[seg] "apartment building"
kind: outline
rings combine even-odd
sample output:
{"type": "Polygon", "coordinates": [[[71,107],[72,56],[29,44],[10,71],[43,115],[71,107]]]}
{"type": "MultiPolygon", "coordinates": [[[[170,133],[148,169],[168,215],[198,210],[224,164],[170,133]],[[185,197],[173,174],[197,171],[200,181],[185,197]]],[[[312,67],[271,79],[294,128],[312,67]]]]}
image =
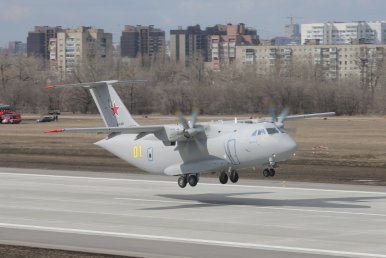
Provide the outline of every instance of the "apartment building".
{"type": "Polygon", "coordinates": [[[58,32],[62,31],[63,30],[60,25],[55,27],[43,26],[35,26],[34,31],[30,31],[28,34],[27,39],[27,55],[30,56],[38,56],[43,58],[44,59],[49,59],[49,40],[52,38],[56,38],[58,32]]]}
{"type": "Polygon", "coordinates": [[[262,75],[270,73],[274,73],[278,76],[289,76],[294,67],[302,64],[313,70],[316,76],[321,76],[325,79],[342,79],[353,78],[353,76],[362,77],[371,70],[372,73],[376,72],[379,62],[383,62],[386,52],[386,45],[373,45],[369,44],[353,45],[343,45],[338,44],[334,45],[314,45],[262,46],[236,46],[237,57],[235,62],[237,66],[242,68],[246,65],[253,65],[257,73],[262,75]]]}
{"type": "Polygon", "coordinates": [[[103,29],[99,29],[81,26],[81,27],[74,29],[67,29],[57,33],[57,37],[50,40],[50,60],[53,65],[56,65],[58,71],[64,75],[73,71],[75,67],[80,65],[83,61],[87,61],[95,59],[99,62],[102,61],[112,54],[112,33],[105,33],[103,29]]]}
{"type": "Polygon", "coordinates": [[[359,21],[357,22],[331,22],[321,23],[301,24],[301,44],[305,44],[308,40],[319,40],[321,44],[329,45],[340,44],[350,44],[356,41],[359,41],[364,44],[386,44],[386,21],[365,22],[367,21],[359,21]]]}
{"type": "Polygon", "coordinates": [[[210,35],[209,37],[210,43],[211,58],[210,60],[212,70],[220,70],[221,66],[232,64],[236,58],[236,46],[249,45],[259,45],[259,40],[256,30],[252,28],[248,28],[242,23],[235,25],[231,24],[227,24],[226,29],[226,35],[210,35]]]}
{"type": "Polygon", "coordinates": [[[163,30],[156,28],[152,25],[146,26],[137,25],[137,26],[126,25],[122,33],[120,41],[121,51],[121,56],[124,57],[130,58],[145,57],[149,57],[153,56],[157,53],[164,50],[165,46],[165,33],[163,30]]]}
{"type": "Polygon", "coordinates": [[[178,29],[170,31],[170,54],[171,58],[177,62],[182,64],[187,65],[194,59],[200,57],[204,62],[208,62],[210,60],[209,35],[226,35],[226,25],[216,25],[212,27],[208,27],[204,30],[201,29],[200,25],[196,25],[194,26],[188,26],[187,29],[183,29],[180,26],[178,29]]]}

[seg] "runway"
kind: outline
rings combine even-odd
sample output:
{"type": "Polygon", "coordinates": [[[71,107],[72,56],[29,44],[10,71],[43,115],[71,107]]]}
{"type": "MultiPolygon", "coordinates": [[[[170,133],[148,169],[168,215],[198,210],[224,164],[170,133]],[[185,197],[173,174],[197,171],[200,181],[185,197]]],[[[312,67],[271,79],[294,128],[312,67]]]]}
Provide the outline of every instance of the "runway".
{"type": "Polygon", "coordinates": [[[215,178],[202,178],[196,187],[179,188],[174,177],[129,174],[0,168],[0,243],[23,245],[143,257],[331,257],[386,257],[386,189],[382,187],[285,182],[268,180],[243,180],[242,175],[238,184],[221,185],[215,178]]]}

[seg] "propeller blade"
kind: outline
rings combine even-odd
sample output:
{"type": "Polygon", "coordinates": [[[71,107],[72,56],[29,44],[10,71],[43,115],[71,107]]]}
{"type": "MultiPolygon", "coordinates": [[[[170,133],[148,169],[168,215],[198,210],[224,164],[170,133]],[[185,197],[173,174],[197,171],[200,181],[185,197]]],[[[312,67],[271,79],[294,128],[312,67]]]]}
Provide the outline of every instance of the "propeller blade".
{"type": "Polygon", "coordinates": [[[288,116],[288,107],[286,107],[286,109],[285,107],[279,116],[277,122],[281,123],[282,124],[287,116],[288,116]]]}
{"type": "Polygon", "coordinates": [[[277,122],[277,118],[275,110],[275,108],[271,106],[269,109],[269,110],[271,114],[272,122],[277,122]]]}
{"type": "Polygon", "coordinates": [[[182,113],[179,113],[178,116],[178,122],[182,125],[185,130],[190,128],[189,125],[188,121],[183,117],[182,113]]]}
{"type": "Polygon", "coordinates": [[[193,111],[192,113],[192,117],[190,125],[190,128],[194,128],[197,121],[198,113],[197,111],[193,111]]]}

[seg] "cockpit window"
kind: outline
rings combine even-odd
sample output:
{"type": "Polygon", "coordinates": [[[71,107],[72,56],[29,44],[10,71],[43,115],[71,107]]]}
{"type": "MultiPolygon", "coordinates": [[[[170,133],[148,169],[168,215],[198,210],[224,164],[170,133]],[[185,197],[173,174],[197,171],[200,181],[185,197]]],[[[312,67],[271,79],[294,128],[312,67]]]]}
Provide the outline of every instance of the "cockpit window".
{"type": "Polygon", "coordinates": [[[252,136],[256,136],[257,134],[257,130],[255,130],[252,135],[252,136]]]}
{"type": "Polygon", "coordinates": [[[266,128],[266,129],[269,135],[270,133],[270,135],[273,134],[279,133],[279,130],[276,128],[266,128]]]}
{"type": "Polygon", "coordinates": [[[265,129],[259,129],[258,131],[258,135],[265,135],[266,133],[265,129]]]}

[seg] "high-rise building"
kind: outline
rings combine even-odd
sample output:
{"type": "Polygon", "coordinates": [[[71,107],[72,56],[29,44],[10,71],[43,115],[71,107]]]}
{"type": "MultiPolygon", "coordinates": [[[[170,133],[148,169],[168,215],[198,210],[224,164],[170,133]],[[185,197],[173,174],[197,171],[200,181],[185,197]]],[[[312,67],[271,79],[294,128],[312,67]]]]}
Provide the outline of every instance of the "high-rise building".
{"type": "Polygon", "coordinates": [[[165,33],[163,30],[156,28],[152,25],[148,26],[144,26],[138,25],[136,26],[126,25],[122,32],[120,44],[121,50],[121,56],[130,58],[145,57],[149,57],[153,56],[157,53],[164,49],[165,45],[165,33]]]}
{"type": "Polygon", "coordinates": [[[229,24],[226,27],[226,35],[210,35],[211,63],[211,68],[214,70],[218,70],[224,65],[228,65],[233,63],[236,57],[236,46],[245,45],[259,45],[259,38],[256,29],[251,28],[247,28],[243,22],[237,25],[229,24]]]}
{"type": "Polygon", "coordinates": [[[192,26],[188,26],[186,30],[180,27],[176,30],[170,30],[170,50],[171,58],[182,64],[188,65],[193,60],[197,58],[202,58],[202,61],[211,63],[213,69],[219,69],[220,64],[231,63],[235,57],[235,45],[255,45],[260,42],[255,29],[245,27],[245,24],[241,23],[237,25],[227,24],[229,25],[222,25],[218,24],[212,27],[208,27],[204,30],[201,30],[200,25],[192,26]]]}
{"type": "Polygon", "coordinates": [[[351,22],[347,23],[343,22],[331,22],[321,23],[301,24],[301,44],[305,44],[310,40],[318,40],[322,44],[350,44],[358,41],[365,44],[386,44],[386,22],[382,21],[371,22],[361,21],[357,22],[351,22]]]}
{"type": "Polygon", "coordinates": [[[32,31],[28,33],[27,42],[27,52],[28,56],[38,56],[43,58],[44,59],[49,59],[49,40],[52,38],[56,38],[57,33],[63,30],[60,26],[53,27],[45,26],[35,26],[34,31],[32,31]]]}
{"type": "Polygon", "coordinates": [[[99,29],[82,26],[76,29],[67,29],[57,33],[57,38],[50,41],[51,50],[50,57],[51,62],[57,65],[57,69],[64,75],[72,71],[76,67],[82,64],[82,62],[95,60],[98,62],[102,61],[112,54],[112,33],[105,33],[103,29],[99,29]]]}
{"type": "Polygon", "coordinates": [[[188,65],[191,60],[198,57],[203,59],[203,61],[207,62],[210,60],[209,39],[209,35],[226,35],[226,26],[222,25],[218,25],[211,27],[207,27],[206,30],[201,30],[200,25],[196,25],[194,26],[188,26],[187,29],[183,29],[180,26],[178,29],[170,31],[170,54],[172,59],[181,64],[188,65]]]}
{"type": "Polygon", "coordinates": [[[300,44],[301,40],[300,25],[298,24],[292,23],[292,19],[291,18],[291,23],[286,25],[285,26],[285,37],[289,39],[288,45],[289,44],[300,44]]]}

